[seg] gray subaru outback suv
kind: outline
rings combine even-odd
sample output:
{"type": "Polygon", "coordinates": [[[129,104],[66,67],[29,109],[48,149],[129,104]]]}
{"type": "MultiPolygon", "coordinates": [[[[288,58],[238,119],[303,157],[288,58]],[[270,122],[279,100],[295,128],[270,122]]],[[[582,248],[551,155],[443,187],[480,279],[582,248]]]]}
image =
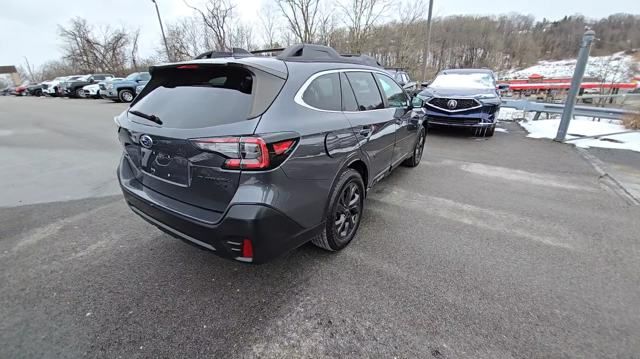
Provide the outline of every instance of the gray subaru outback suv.
{"type": "Polygon", "coordinates": [[[276,57],[257,56],[244,52],[152,67],[150,81],[125,112],[115,118],[120,141],[124,149],[118,169],[118,178],[127,203],[136,214],[171,235],[210,250],[221,256],[245,262],[263,263],[309,241],[329,251],[341,250],[354,238],[362,217],[366,191],[398,165],[417,166],[421,160],[426,134],[421,99],[411,98],[372,58],[342,56],[330,47],[303,44],[286,48],[276,57]]]}

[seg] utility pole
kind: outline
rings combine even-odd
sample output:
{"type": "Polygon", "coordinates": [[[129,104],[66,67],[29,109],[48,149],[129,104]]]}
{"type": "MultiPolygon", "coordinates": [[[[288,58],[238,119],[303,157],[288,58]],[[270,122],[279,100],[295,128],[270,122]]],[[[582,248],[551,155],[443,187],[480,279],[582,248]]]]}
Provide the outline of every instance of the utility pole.
{"type": "Polygon", "coordinates": [[[592,43],[595,38],[595,31],[588,29],[583,35],[573,76],[570,89],[566,99],[561,121],[554,141],[563,142],[565,139],[570,122],[573,117],[573,114],[577,95],[581,87],[582,81],[588,60],[592,43]]]}
{"type": "Polygon", "coordinates": [[[428,14],[427,23],[426,37],[427,37],[426,41],[426,45],[424,57],[424,65],[423,69],[422,74],[423,81],[426,81],[428,61],[428,57],[430,52],[431,34],[432,11],[433,7],[433,0],[429,0],[428,14]]]}
{"type": "Polygon", "coordinates": [[[34,75],[32,69],[28,60],[26,56],[24,56],[24,58],[27,68],[28,74],[29,72],[30,81],[36,81],[34,77],[34,75]]]}
{"type": "Polygon", "coordinates": [[[168,60],[172,62],[172,60],[166,38],[158,7],[156,0],[150,0],[154,3],[157,14],[158,19],[161,30],[162,35],[164,42],[168,60]]]}

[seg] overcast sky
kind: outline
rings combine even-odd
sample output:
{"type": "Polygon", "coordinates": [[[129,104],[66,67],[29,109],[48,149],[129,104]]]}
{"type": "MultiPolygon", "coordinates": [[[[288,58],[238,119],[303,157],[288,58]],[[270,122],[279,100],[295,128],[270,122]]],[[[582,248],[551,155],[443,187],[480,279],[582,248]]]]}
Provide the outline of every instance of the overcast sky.
{"type": "MultiPolygon", "coordinates": [[[[27,57],[33,66],[37,66],[49,60],[59,58],[60,54],[57,33],[57,24],[65,24],[71,17],[80,16],[99,26],[110,25],[124,25],[128,27],[141,29],[140,46],[140,56],[151,56],[161,44],[159,27],[152,0],[3,0],[0,3],[0,65],[24,65],[24,57],[27,57]]],[[[640,13],[640,0],[527,0],[434,0],[434,16],[443,16],[457,14],[470,14],[493,15],[515,12],[532,15],[538,18],[558,19],[566,15],[580,13],[590,18],[598,18],[621,12],[640,13]]],[[[191,11],[182,0],[157,0],[164,22],[170,22],[180,17],[190,15],[191,11]]],[[[250,23],[256,19],[263,3],[275,0],[236,0],[239,15],[244,22],[250,23]]],[[[189,0],[191,4],[200,4],[205,0],[189,0]]]]}

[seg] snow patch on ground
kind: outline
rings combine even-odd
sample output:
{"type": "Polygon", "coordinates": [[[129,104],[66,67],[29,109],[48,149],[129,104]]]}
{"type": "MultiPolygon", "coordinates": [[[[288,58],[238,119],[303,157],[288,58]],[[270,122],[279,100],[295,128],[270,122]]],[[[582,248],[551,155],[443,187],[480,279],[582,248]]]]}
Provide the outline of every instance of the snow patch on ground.
{"type": "MultiPolygon", "coordinates": [[[[592,118],[577,116],[570,123],[566,138],[573,139],[585,136],[590,136],[627,131],[618,121],[601,120],[601,122],[592,121],[592,118]]],[[[579,147],[584,148],[594,147],[630,150],[640,152],[640,132],[636,131],[622,134],[606,136],[595,138],[574,140],[569,142],[579,147]]],[[[555,138],[560,121],[559,117],[552,119],[520,122],[520,125],[529,133],[527,137],[536,138],[546,138],[551,139],[555,138]]]]}
{"type": "Polygon", "coordinates": [[[512,121],[519,120],[524,118],[524,111],[515,109],[513,108],[509,108],[501,107],[498,113],[497,118],[498,120],[503,121],[512,121]]]}
{"type": "MultiPolygon", "coordinates": [[[[630,70],[635,61],[631,55],[626,55],[621,52],[608,56],[593,56],[589,58],[585,73],[585,77],[593,77],[603,79],[608,82],[625,82],[629,81],[632,74],[630,70]]],[[[522,79],[527,78],[533,74],[538,74],[548,78],[567,77],[572,77],[576,63],[576,58],[556,61],[539,61],[536,65],[520,70],[515,69],[502,72],[499,77],[502,79],[522,79]]]]}

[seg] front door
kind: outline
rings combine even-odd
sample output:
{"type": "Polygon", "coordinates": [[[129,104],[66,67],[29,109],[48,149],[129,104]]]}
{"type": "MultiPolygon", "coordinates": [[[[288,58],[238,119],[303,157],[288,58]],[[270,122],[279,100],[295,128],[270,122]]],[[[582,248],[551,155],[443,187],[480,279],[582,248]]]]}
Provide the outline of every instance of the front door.
{"type": "Polygon", "coordinates": [[[410,105],[410,98],[402,88],[390,77],[379,73],[374,73],[375,77],[384,97],[386,107],[394,109],[394,118],[396,125],[396,131],[395,144],[392,157],[392,165],[395,166],[413,152],[413,150],[417,136],[418,127],[411,117],[412,113],[410,105]]]}
{"type": "Polygon", "coordinates": [[[394,117],[395,109],[385,107],[384,102],[372,73],[367,71],[349,71],[342,74],[344,103],[349,107],[349,99],[355,100],[351,108],[344,107],[345,114],[350,122],[364,154],[368,159],[373,183],[391,168],[396,129],[397,125],[394,117]]]}

